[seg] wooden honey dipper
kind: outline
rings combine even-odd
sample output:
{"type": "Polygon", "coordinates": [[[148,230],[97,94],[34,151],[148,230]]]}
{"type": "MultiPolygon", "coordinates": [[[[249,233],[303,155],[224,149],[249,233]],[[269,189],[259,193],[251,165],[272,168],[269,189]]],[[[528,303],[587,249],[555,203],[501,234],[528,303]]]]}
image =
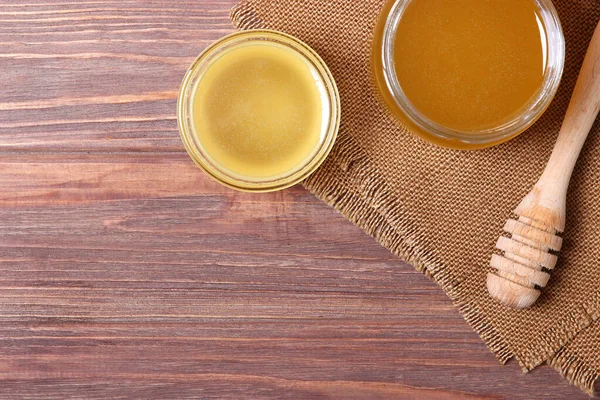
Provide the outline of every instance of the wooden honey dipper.
{"type": "Polygon", "coordinates": [[[496,246],[504,255],[492,254],[491,265],[495,270],[487,274],[487,285],[490,295],[505,305],[518,309],[530,307],[538,298],[541,292],[538,288],[545,287],[550,277],[548,271],[553,269],[557,262],[557,256],[550,251],[559,251],[562,245],[562,239],[556,233],[564,231],[565,223],[567,189],[573,171],[583,145],[600,109],[600,23],[596,29],[589,47],[559,135],[549,161],[541,177],[527,196],[523,199],[514,212],[519,219],[509,219],[503,229],[510,237],[500,237],[496,246]]]}

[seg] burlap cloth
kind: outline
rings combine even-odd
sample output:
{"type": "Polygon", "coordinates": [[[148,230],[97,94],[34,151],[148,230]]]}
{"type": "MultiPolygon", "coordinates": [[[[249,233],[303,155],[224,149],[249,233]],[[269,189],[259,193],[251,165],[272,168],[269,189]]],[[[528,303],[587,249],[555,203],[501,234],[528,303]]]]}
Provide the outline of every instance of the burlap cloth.
{"type": "Polygon", "coordinates": [[[377,18],[385,0],[243,0],[232,11],[232,20],[240,29],[267,28],[283,31],[304,40],[324,58],[337,82],[342,100],[342,123],[336,146],[322,167],[304,183],[307,188],[379,241],[382,245],[411,263],[438,283],[458,307],[465,318],[503,363],[514,356],[526,371],[546,361],[573,383],[590,393],[600,370],[600,272],[600,123],[594,126],[576,168],[569,192],[567,225],[559,263],[541,297],[532,309],[514,312],[497,304],[488,296],[485,283],[490,257],[505,222],[514,208],[538,179],[549,157],[565,112],[588,44],[600,15],[600,0],[555,0],[565,32],[567,48],[566,69],[558,95],[545,115],[527,132],[506,144],[480,151],[455,151],[433,146],[413,136],[394,119],[380,101],[372,80],[371,41],[377,18]]]}

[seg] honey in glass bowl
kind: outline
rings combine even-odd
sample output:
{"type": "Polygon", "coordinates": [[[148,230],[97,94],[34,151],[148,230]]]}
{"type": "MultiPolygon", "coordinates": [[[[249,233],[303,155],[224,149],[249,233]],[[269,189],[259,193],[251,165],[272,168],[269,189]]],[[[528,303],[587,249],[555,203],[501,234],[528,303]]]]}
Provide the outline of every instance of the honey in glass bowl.
{"type": "Polygon", "coordinates": [[[483,148],[506,141],[527,129],[542,115],[556,93],[563,72],[565,52],[564,38],[558,17],[550,0],[395,0],[388,3],[382,12],[374,40],[374,71],[378,86],[386,103],[394,113],[412,132],[429,141],[447,147],[465,149],[483,148]]]}
{"type": "Polygon", "coordinates": [[[232,34],[212,44],[197,58],[186,74],[180,89],[178,101],[178,125],[183,142],[192,160],[211,177],[219,183],[241,191],[262,192],[280,190],[293,185],[308,177],[322,163],[334,144],[340,123],[340,100],[333,76],[321,58],[306,44],[295,38],[280,32],[265,30],[252,30],[232,34]]]}

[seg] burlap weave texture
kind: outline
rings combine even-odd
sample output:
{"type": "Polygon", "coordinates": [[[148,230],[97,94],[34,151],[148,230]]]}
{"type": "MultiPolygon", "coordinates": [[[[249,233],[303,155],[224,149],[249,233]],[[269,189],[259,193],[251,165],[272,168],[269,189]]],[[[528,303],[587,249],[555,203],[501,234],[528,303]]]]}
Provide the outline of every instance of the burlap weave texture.
{"type": "Polygon", "coordinates": [[[307,188],[375,238],[383,245],[428,275],[442,287],[468,321],[502,362],[514,356],[526,371],[547,361],[572,382],[590,393],[600,370],[600,189],[600,123],[594,126],[576,168],[570,188],[568,202],[568,219],[559,264],[541,298],[531,310],[515,311],[504,308],[489,298],[484,284],[490,257],[504,224],[514,208],[535,183],[545,166],[555,141],[591,36],[600,17],[600,0],[555,0],[565,34],[567,49],[566,69],[558,94],[546,113],[531,129],[512,141],[490,149],[470,152],[449,150],[431,145],[413,136],[394,119],[380,100],[372,79],[371,42],[377,18],[386,0],[244,0],[232,10],[232,20],[240,29],[267,28],[282,31],[304,40],[320,54],[331,69],[339,87],[342,104],[342,123],[336,146],[322,167],[304,183],[307,188]]]}

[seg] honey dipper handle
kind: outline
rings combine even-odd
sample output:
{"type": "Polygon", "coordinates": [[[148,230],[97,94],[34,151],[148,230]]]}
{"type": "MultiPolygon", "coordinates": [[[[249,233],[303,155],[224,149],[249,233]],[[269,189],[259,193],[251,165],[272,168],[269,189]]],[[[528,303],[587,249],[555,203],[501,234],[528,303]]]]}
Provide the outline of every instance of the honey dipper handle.
{"type": "Polygon", "coordinates": [[[556,144],[550,159],[543,178],[555,180],[566,192],[574,167],[587,136],[600,110],[600,22],[596,29],[590,44],[573,94],[556,144]]]}
{"type": "Polygon", "coordinates": [[[566,197],[570,179],[583,145],[600,109],[600,23],[596,29],[591,41],[572,96],[561,130],[549,161],[541,177],[532,190],[515,209],[515,214],[539,222],[560,232],[564,231],[566,211],[566,197]]]}

